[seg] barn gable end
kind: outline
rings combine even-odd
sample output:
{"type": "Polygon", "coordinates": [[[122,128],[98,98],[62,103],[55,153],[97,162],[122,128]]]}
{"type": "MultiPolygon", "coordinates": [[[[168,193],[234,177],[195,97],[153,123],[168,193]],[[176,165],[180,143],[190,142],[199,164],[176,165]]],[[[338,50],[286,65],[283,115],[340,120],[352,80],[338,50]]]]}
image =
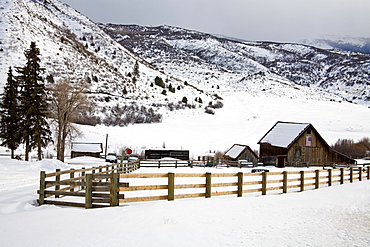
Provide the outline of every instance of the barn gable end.
{"type": "Polygon", "coordinates": [[[250,162],[256,162],[258,161],[258,157],[249,146],[245,145],[238,144],[234,144],[225,154],[224,157],[232,161],[244,160],[248,160],[250,162]]]}

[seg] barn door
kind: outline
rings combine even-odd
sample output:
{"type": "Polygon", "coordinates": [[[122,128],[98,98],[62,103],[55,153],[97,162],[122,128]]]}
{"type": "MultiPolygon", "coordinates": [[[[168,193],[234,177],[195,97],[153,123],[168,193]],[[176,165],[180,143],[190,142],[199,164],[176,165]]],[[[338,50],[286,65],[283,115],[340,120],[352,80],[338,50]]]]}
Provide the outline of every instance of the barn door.
{"type": "Polygon", "coordinates": [[[294,152],[294,160],[293,160],[295,165],[297,165],[301,163],[302,161],[302,147],[295,147],[294,152]]]}
{"type": "Polygon", "coordinates": [[[285,165],[286,155],[280,155],[282,156],[277,156],[277,167],[281,168],[285,167],[285,165]]]}

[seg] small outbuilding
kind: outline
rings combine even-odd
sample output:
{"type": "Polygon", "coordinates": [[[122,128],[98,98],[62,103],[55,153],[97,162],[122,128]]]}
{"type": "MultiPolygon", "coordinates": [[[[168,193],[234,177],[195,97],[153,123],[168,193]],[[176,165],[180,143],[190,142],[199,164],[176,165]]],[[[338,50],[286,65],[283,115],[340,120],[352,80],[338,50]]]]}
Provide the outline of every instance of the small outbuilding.
{"type": "Polygon", "coordinates": [[[71,158],[73,158],[83,156],[89,156],[93,157],[100,158],[100,156],[103,151],[103,144],[101,143],[87,143],[77,142],[73,142],[71,148],[71,158]]]}
{"type": "Polygon", "coordinates": [[[313,126],[309,123],[280,122],[279,121],[266,133],[258,143],[260,146],[260,159],[264,165],[273,165],[278,167],[293,166],[322,166],[328,163],[335,163],[356,164],[355,160],[332,149],[313,126]]]}
{"type": "Polygon", "coordinates": [[[167,149],[160,150],[156,150],[148,149],[150,150],[145,150],[145,159],[159,159],[171,157],[172,158],[183,160],[189,160],[189,150],[165,150],[167,149]]]}
{"type": "Polygon", "coordinates": [[[246,160],[249,162],[256,163],[258,162],[258,157],[249,146],[245,145],[237,144],[235,144],[225,153],[224,158],[227,160],[233,161],[246,160]]]}

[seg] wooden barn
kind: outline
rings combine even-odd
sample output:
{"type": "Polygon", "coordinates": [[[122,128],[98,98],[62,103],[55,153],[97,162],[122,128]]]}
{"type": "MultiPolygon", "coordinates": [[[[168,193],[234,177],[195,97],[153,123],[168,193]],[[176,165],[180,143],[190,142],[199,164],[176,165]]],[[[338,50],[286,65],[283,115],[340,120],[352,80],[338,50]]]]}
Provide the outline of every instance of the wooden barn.
{"type": "Polygon", "coordinates": [[[71,158],[73,158],[83,156],[89,156],[93,157],[100,158],[100,156],[103,151],[103,144],[101,143],[89,143],[73,142],[71,148],[71,158]]]}
{"type": "Polygon", "coordinates": [[[249,146],[245,145],[237,144],[235,144],[225,153],[224,158],[227,160],[236,161],[243,160],[247,160],[248,162],[257,163],[258,161],[258,157],[249,146]]]}
{"type": "Polygon", "coordinates": [[[332,163],[341,164],[356,164],[355,160],[332,149],[326,142],[312,125],[308,123],[281,122],[279,121],[266,133],[258,143],[260,146],[260,159],[264,165],[273,165],[278,167],[293,166],[321,166],[332,163]]]}

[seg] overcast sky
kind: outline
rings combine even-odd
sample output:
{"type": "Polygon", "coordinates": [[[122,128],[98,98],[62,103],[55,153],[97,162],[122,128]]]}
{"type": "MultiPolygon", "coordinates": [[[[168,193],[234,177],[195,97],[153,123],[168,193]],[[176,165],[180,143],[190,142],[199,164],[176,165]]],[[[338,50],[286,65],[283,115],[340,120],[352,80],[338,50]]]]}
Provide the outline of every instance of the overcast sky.
{"type": "Polygon", "coordinates": [[[297,42],[306,38],[311,39],[326,35],[353,36],[370,38],[370,0],[61,0],[96,22],[123,24],[134,24],[156,26],[165,24],[214,34],[219,34],[254,41],[266,41],[297,42]]]}

